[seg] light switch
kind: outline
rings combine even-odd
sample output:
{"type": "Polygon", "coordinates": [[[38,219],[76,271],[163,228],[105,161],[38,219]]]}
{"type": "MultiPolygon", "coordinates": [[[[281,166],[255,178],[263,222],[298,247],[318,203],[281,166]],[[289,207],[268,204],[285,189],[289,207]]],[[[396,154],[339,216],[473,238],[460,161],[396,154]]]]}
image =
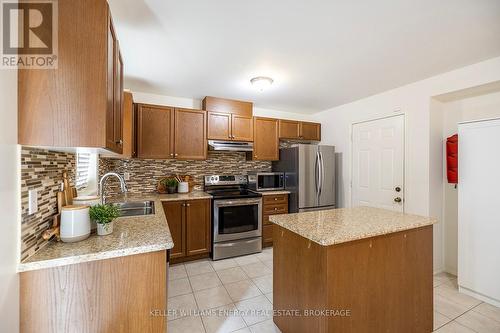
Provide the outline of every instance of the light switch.
{"type": "Polygon", "coordinates": [[[29,194],[28,198],[29,204],[28,211],[29,209],[29,215],[36,213],[38,210],[38,196],[36,188],[31,190],[29,190],[29,194]]]}

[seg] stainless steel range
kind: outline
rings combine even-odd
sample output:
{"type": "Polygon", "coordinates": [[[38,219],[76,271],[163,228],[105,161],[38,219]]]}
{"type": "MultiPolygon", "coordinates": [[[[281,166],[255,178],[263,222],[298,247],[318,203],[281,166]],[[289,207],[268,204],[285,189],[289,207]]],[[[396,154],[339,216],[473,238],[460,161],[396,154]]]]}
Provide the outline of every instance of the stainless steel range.
{"type": "Polygon", "coordinates": [[[248,179],[246,175],[212,175],[210,176],[205,176],[204,182],[205,186],[205,191],[213,196],[212,207],[212,229],[213,233],[212,244],[212,259],[216,260],[248,254],[262,252],[262,195],[248,189],[248,179]]]}

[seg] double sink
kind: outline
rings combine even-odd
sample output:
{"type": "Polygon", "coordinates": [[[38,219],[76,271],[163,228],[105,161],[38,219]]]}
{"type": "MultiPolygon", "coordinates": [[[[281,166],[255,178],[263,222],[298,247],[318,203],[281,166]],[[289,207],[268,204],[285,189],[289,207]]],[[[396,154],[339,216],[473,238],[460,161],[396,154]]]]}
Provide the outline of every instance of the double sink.
{"type": "Polygon", "coordinates": [[[114,206],[118,207],[121,217],[136,216],[151,215],[155,213],[155,208],[154,201],[139,201],[133,202],[129,201],[127,202],[123,202],[113,203],[114,206]]]}

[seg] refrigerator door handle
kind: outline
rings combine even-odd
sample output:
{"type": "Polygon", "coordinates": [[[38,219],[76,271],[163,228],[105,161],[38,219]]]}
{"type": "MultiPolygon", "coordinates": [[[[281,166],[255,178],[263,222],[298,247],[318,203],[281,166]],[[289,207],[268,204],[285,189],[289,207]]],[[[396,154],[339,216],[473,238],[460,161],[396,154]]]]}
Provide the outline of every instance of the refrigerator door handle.
{"type": "Polygon", "coordinates": [[[321,196],[322,188],[323,190],[324,173],[324,169],[323,156],[322,152],[319,152],[320,168],[320,173],[319,190],[319,196],[321,196]]]}
{"type": "Polygon", "coordinates": [[[319,192],[319,154],[320,153],[316,152],[315,165],[315,185],[316,195],[318,198],[319,192]]]}

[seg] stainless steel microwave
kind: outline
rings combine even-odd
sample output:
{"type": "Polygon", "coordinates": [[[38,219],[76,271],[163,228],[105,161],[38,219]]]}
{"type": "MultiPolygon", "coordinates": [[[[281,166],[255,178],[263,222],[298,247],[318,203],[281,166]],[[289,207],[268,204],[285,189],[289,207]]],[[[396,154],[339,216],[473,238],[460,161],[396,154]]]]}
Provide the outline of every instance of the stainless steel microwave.
{"type": "Polygon", "coordinates": [[[261,191],[284,190],[284,173],[280,172],[268,172],[264,173],[257,173],[248,175],[249,188],[256,191],[261,191]]]}

